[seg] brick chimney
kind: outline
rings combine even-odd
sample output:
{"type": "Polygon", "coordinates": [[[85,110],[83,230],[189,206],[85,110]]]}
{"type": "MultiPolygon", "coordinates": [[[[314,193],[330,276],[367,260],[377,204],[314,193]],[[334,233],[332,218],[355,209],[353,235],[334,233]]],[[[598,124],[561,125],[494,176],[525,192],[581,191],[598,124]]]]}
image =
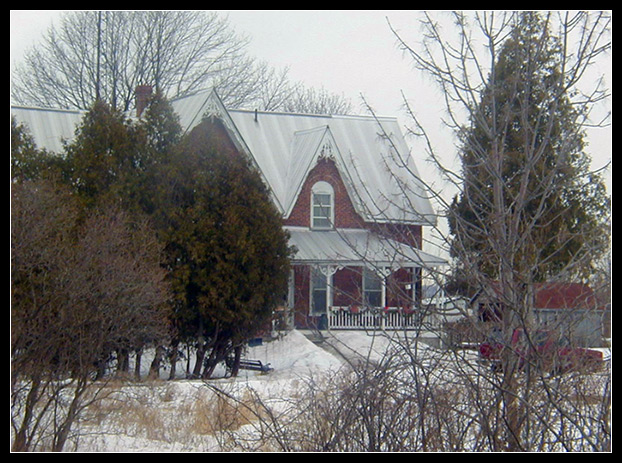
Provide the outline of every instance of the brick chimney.
{"type": "Polygon", "coordinates": [[[136,116],[141,118],[142,113],[148,105],[149,98],[151,97],[152,91],[152,87],[148,85],[138,85],[135,90],[135,94],[136,116]]]}

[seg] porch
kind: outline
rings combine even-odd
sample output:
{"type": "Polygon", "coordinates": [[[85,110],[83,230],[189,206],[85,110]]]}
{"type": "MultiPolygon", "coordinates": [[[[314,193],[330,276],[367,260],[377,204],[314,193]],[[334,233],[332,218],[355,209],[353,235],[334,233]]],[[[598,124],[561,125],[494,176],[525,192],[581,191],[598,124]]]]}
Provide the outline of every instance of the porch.
{"type": "Polygon", "coordinates": [[[297,252],[294,258],[287,304],[294,313],[293,325],[299,328],[314,328],[333,330],[412,330],[420,328],[421,270],[445,264],[444,260],[402,243],[382,237],[367,230],[354,229],[317,232],[303,228],[290,227],[290,243],[296,247],[297,252]]]}

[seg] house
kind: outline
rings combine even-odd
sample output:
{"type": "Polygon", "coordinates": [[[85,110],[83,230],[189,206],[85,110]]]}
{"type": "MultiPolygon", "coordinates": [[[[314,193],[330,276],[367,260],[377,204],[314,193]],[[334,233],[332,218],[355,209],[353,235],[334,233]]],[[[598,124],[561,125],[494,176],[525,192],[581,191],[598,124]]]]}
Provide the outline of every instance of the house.
{"type": "MultiPolygon", "coordinates": [[[[558,331],[577,344],[585,346],[598,347],[602,342],[603,338],[610,337],[611,333],[610,320],[610,304],[603,304],[597,295],[589,285],[581,283],[553,282],[535,283],[533,299],[533,317],[538,326],[558,331]]],[[[493,285],[489,295],[481,290],[471,301],[475,316],[482,322],[499,322],[502,315],[502,303],[498,297],[499,291],[498,285],[493,285]]]]}
{"type": "MultiPolygon", "coordinates": [[[[445,264],[442,259],[422,251],[423,227],[434,225],[436,220],[427,192],[395,118],[380,117],[312,115],[227,109],[215,92],[211,90],[171,101],[185,132],[208,129],[241,155],[247,156],[258,170],[268,187],[275,205],[282,214],[284,227],[290,234],[290,242],[297,250],[293,260],[286,306],[292,314],[292,323],[299,328],[321,327],[334,329],[407,328],[415,326],[421,294],[422,269],[445,264]]],[[[13,107],[13,114],[29,127],[37,145],[55,151],[61,150],[60,137],[70,138],[79,119],[79,112],[13,107]]]]}

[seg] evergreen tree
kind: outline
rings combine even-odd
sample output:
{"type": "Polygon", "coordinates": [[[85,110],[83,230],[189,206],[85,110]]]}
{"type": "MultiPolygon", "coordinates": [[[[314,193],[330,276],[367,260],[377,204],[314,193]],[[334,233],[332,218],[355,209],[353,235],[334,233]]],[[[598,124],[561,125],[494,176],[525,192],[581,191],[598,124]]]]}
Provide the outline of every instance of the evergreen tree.
{"type": "Polygon", "coordinates": [[[289,264],[288,238],[282,228],[281,219],[260,176],[245,157],[233,150],[226,137],[218,138],[217,122],[204,121],[185,140],[163,173],[167,196],[165,212],[167,225],[165,236],[169,269],[176,298],[176,323],[183,338],[198,341],[199,353],[193,374],[200,375],[204,354],[211,352],[203,376],[209,377],[217,363],[257,334],[259,330],[267,327],[273,310],[283,299],[286,293],[289,264]]]}
{"type": "MultiPolygon", "coordinates": [[[[154,173],[166,155],[165,149],[178,141],[174,134],[181,131],[176,127],[167,103],[157,94],[152,99],[152,105],[147,111],[143,120],[135,123],[101,101],[96,101],[92,108],[86,113],[73,141],[65,146],[64,170],[67,181],[87,208],[102,211],[109,208],[120,209],[127,213],[135,227],[146,226],[151,232],[154,243],[158,240],[157,231],[153,229],[154,221],[154,212],[159,206],[154,200],[154,173]]],[[[145,345],[165,342],[161,332],[154,336],[147,328],[142,339],[135,338],[118,353],[120,369],[127,370],[129,352],[135,349],[139,355],[145,345]]],[[[141,361],[137,358],[137,370],[141,361]]]]}
{"type": "Polygon", "coordinates": [[[52,153],[39,149],[36,145],[28,127],[23,124],[18,124],[15,118],[11,116],[11,178],[12,182],[35,181],[44,178],[60,177],[62,173],[64,162],[61,157],[52,153]]]}
{"type": "Polygon", "coordinates": [[[65,146],[65,155],[68,179],[71,185],[90,206],[100,201],[111,200],[118,202],[126,199],[131,193],[131,186],[136,176],[136,172],[141,166],[141,150],[145,144],[143,132],[130,123],[122,113],[111,108],[101,101],[96,101],[92,107],[85,115],[82,122],[76,130],[75,138],[65,146]]]}
{"type": "Polygon", "coordinates": [[[462,134],[463,191],[455,198],[450,211],[450,228],[453,235],[452,252],[465,265],[475,263],[477,269],[491,278],[500,278],[504,267],[522,281],[544,280],[564,270],[569,276],[584,275],[606,246],[606,230],[603,219],[608,215],[609,204],[602,179],[588,171],[589,159],[585,152],[585,135],[579,123],[581,116],[574,107],[562,67],[559,41],[550,34],[546,23],[535,13],[523,13],[498,54],[479,105],[462,134]]]}
{"type": "Polygon", "coordinates": [[[175,113],[169,101],[158,91],[151,96],[147,106],[137,126],[140,138],[144,142],[139,151],[137,162],[135,163],[136,175],[133,194],[135,198],[135,205],[141,211],[153,217],[157,216],[158,208],[162,205],[157,204],[157,199],[162,197],[157,191],[161,186],[158,182],[158,174],[168,162],[181,139],[182,129],[178,117],[175,113]]]}

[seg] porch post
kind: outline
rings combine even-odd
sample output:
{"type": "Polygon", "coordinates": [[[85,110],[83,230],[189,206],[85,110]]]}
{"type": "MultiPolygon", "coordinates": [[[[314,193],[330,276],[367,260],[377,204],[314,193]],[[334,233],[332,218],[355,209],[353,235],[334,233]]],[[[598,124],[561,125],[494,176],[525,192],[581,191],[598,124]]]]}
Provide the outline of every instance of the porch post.
{"type": "Polygon", "coordinates": [[[333,275],[343,266],[328,264],[330,265],[322,265],[318,267],[320,271],[326,278],[326,305],[325,310],[327,322],[327,327],[330,331],[330,316],[329,309],[333,304],[333,275]]]}
{"type": "MultiPolygon", "coordinates": [[[[381,329],[384,330],[386,323],[385,317],[389,317],[389,312],[384,310],[387,306],[387,278],[391,275],[392,271],[391,267],[381,267],[379,270],[379,274],[381,278],[381,329]]],[[[391,324],[389,321],[389,327],[391,324]]]]}
{"type": "Polygon", "coordinates": [[[383,268],[380,273],[381,277],[381,305],[383,309],[386,307],[387,303],[387,286],[386,281],[387,277],[386,272],[386,268],[383,268]]]}

